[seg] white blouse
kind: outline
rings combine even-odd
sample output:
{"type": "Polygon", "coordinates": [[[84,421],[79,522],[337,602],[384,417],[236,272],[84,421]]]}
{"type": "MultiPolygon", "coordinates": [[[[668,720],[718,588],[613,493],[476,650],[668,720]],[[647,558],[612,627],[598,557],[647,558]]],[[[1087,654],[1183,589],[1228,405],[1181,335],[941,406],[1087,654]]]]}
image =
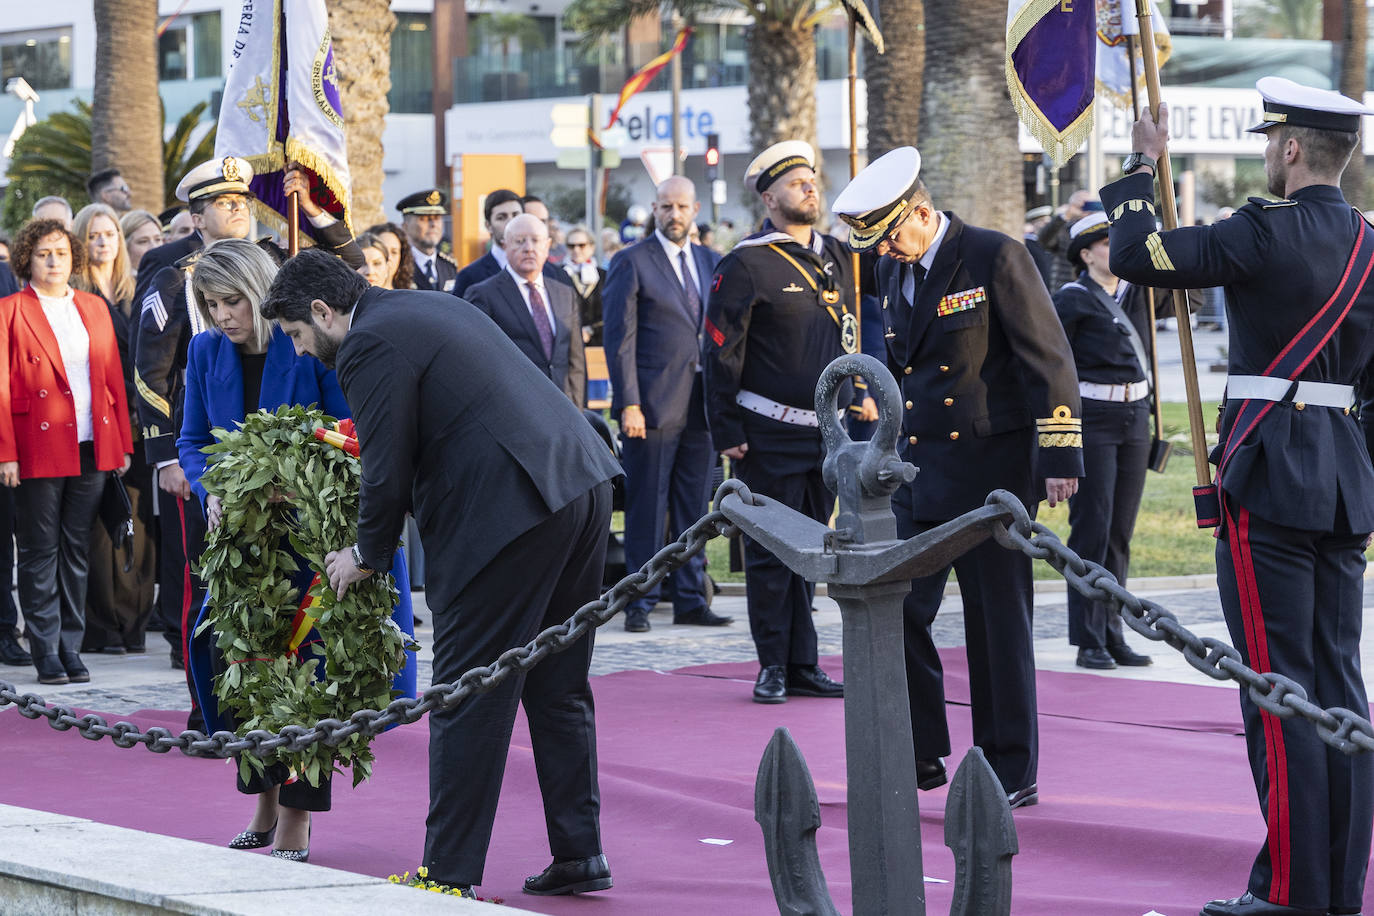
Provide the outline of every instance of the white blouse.
{"type": "Polygon", "coordinates": [[[37,294],[46,318],[57,340],[64,371],[72,394],[77,426],[78,442],[92,441],[93,437],[92,403],[89,355],[89,336],[80,314],[74,303],[74,292],[69,288],[65,297],[55,298],[37,294]]]}

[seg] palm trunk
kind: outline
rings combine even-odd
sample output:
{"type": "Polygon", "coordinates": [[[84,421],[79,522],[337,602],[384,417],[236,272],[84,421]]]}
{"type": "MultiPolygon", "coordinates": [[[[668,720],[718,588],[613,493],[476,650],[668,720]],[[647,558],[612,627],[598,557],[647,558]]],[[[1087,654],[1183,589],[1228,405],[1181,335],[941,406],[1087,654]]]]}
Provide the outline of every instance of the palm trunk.
{"type": "MultiPolygon", "coordinates": [[[[389,105],[391,35],[396,22],[388,0],[331,0],[328,6],[340,95],[345,117],[347,153],[352,187],[351,213],[355,229],[384,220],[383,181],[383,136],[389,105]]],[[[436,62],[437,67],[448,62],[436,62]]]]}
{"type": "Polygon", "coordinates": [[[864,76],[867,88],[867,148],[870,161],[897,147],[918,145],[920,104],[923,92],[926,44],[922,26],[925,17],[923,0],[883,0],[880,27],[886,39],[886,52],[880,55],[870,46],[865,48],[864,76]]]}
{"type": "MultiPolygon", "coordinates": [[[[773,144],[786,140],[805,140],[816,149],[818,174],[821,170],[817,137],[816,95],[818,82],[814,32],[810,29],[800,29],[789,23],[757,18],[747,31],[746,44],[750,70],[748,93],[752,155],[756,155],[773,144]]],[[[759,203],[755,195],[748,194],[750,204],[758,214],[759,203]]]]}
{"type": "Polygon", "coordinates": [[[94,85],[92,121],[92,172],[114,167],[120,169],[132,189],[134,207],[158,212],[163,208],[162,113],[158,91],[157,52],[157,0],[95,0],[96,50],[95,72],[101,76],[94,85]]]}
{"type": "MultiPolygon", "coordinates": [[[[1340,51],[1340,92],[1351,98],[1363,102],[1366,85],[1367,11],[1365,0],[1344,0],[1344,20],[1340,51]]],[[[1354,207],[1363,209],[1365,197],[1365,159],[1362,142],[1354,152],[1341,180],[1341,186],[1347,200],[1354,207]]]]}
{"type": "Polygon", "coordinates": [[[1006,3],[1001,0],[925,0],[926,70],[921,106],[923,133],[920,148],[922,156],[922,175],[931,190],[937,207],[954,210],[968,223],[989,227],[1019,238],[1025,208],[1016,118],[1004,80],[1006,3]]]}

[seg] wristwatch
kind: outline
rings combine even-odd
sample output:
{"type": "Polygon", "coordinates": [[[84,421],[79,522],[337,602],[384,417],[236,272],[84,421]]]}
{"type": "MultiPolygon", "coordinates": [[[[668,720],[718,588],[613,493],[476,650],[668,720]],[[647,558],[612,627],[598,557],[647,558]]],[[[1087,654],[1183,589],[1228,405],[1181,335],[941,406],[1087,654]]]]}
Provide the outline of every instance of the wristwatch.
{"type": "Polygon", "coordinates": [[[358,571],[368,575],[374,574],[375,570],[368,566],[363,559],[357,544],[352,546],[352,558],[358,571]]]}
{"type": "Polygon", "coordinates": [[[1149,166],[1153,172],[1157,172],[1157,161],[1154,159],[1140,152],[1133,152],[1123,159],[1122,170],[1123,175],[1127,175],[1131,174],[1143,166],[1149,166]]]}

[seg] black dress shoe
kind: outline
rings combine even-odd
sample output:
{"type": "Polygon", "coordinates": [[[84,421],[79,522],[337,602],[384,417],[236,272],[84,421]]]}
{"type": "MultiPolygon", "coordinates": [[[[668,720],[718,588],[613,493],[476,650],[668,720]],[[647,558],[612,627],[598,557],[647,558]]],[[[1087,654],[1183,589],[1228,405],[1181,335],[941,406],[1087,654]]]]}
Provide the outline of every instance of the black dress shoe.
{"type": "MultiPolygon", "coordinates": [[[[309,846],[310,836],[313,830],[313,822],[308,826],[307,835],[307,843],[304,849],[274,849],[270,855],[275,858],[302,863],[307,863],[309,859],[309,846]]],[[[274,824],[273,832],[276,829],[274,824]]]]}
{"type": "Polygon", "coordinates": [[[1137,667],[1148,666],[1152,664],[1152,657],[1137,653],[1124,643],[1113,645],[1108,645],[1106,649],[1111,658],[1120,666],[1137,667]]]}
{"type": "Polygon", "coordinates": [[[1223,900],[1214,900],[1206,904],[1200,912],[1200,916],[1327,916],[1324,909],[1309,909],[1278,905],[1256,897],[1249,891],[1239,897],[1223,900]]]}
{"type": "Polygon", "coordinates": [[[788,695],[831,698],[842,698],[844,694],[843,684],[833,681],[819,666],[813,665],[807,666],[789,665],[787,672],[787,691],[788,695]]]}
{"type": "Polygon", "coordinates": [[[944,761],[938,757],[931,759],[917,759],[916,766],[917,786],[919,790],[932,790],[946,784],[948,780],[944,761]]]}
{"type": "Polygon", "coordinates": [[[39,684],[52,685],[64,685],[70,682],[68,675],[57,656],[39,656],[34,659],[34,664],[37,671],[39,684]]]}
{"type": "Polygon", "coordinates": [[[649,631],[651,626],[646,613],[641,612],[635,613],[631,612],[627,612],[625,617],[624,628],[626,632],[640,633],[649,631]]]}
{"type": "Polygon", "coordinates": [[[680,615],[675,615],[673,621],[674,625],[724,626],[732,624],[734,618],[715,614],[708,608],[702,608],[680,615]]]}
{"type": "Polygon", "coordinates": [[[614,885],[605,854],[564,862],[554,862],[539,875],[526,878],[523,888],[524,893],[542,896],[564,895],[609,889],[614,885]]]}
{"type": "Polygon", "coordinates": [[[771,704],[784,703],[787,698],[787,684],[786,669],[782,666],[767,666],[762,668],[757,678],[753,691],[753,701],[759,703],[771,704]]]}
{"type": "Polygon", "coordinates": [[[1116,663],[1108,652],[1102,648],[1079,648],[1075,664],[1079,667],[1101,670],[1109,670],[1117,667],[1116,663]]]}
{"type": "Polygon", "coordinates": [[[256,831],[246,830],[241,832],[228,844],[228,848],[235,849],[254,849],[261,848],[271,845],[275,836],[277,824],[275,824],[267,831],[256,831]]]}
{"type": "Polygon", "coordinates": [[[1034,783],[1026,787],[1006,794],[1010,809],[1032,806],[1038,804],[1038,787],[1034,783]]]}
{"type": "Polygon", "coordinates": [[[8,633],[0,635],[0,663],[12,666],[26,666],[33,663],[31,655],[23,649],[15,638],[8,633]]]}
{"type": "Polygon", "coordinates": [[[70,683],[87,683],[91,680],[89,671],[83,663],[79,655],[74,652],[59,652],[60,662],[68,677],[70,683]]]}

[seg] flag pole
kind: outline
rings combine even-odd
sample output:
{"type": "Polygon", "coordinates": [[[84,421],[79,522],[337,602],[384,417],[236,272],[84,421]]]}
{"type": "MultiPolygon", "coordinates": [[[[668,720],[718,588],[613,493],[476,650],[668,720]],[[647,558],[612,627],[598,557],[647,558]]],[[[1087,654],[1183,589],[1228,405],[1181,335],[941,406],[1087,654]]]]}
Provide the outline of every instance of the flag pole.
{"type": "MultiPolygon", "coordinates": [[[[1151,371],[1152,375],[1154,435],[1156,440],[1163,440],[1162,409],[1162,397],[1159,382],[1159,365],[1157,343],[1155,287],[1146,286],[1150,344],[1151,371]]],[[[1133,115],[1138,116],[1140,109],[1135,68],[1135,37],[1128,33],[1126,37],[1130,77],[1131,101],[1133,115]]]]}
{"type": "Polygon", "coordinates": [[[297,192],[292,192],[288,197],[288,245],[289,257],[294,257],[299,251],[299,198],[297,192]]]}
{"type": "MultiPolygon", "coordinates": [[[[1195,358],[1185,289],[1176,289],[1172,291],[1180,345],[1189,418],[1190,434],[1198,489],[1210,489],[1212,484],[1200,398],[1195,358]]],[[[1158,119],[1161,94],[1150,0],[1135,0],[1149,108],[1152,118],[1158,119]]],[[[1158,163],[1157,168],[1163,226],[1166,231],[1177,228],[1178,220],[1169,154],[1166,147],[1158,163]]]]}
{"type": "MultiPolygon", "coordinates": [[[[849,172],[851,181],[858,175],[857,118],[857,33],[858,25],[856,13],[851,7],[848,11],[848,52],[849,172]]],[[[859,252],[851,248],[851,270],[853,281],[855,328],[855,351],[862,353],[862,301],[859,252]]]]}

